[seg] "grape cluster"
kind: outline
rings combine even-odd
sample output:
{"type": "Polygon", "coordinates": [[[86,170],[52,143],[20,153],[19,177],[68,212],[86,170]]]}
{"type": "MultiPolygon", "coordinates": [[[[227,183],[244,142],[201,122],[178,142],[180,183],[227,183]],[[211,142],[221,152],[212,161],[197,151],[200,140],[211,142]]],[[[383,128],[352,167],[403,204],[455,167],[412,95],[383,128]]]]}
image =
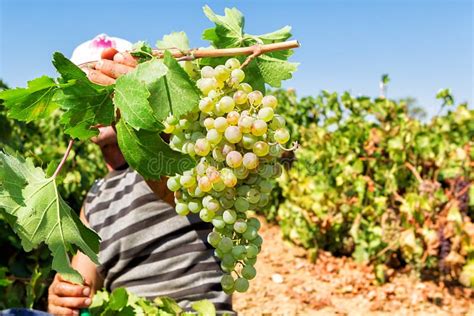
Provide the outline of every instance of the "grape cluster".
{"type": "Polygon", "coordinates": [[[179,118],[170,115],[165,122],[165,132],[171,133],[170,146],[174,149],[190,155],[198,161],[196,167],[181,174],[169,178],[167,184],[169,189],[175,192],[176,212],[181,215],[197,212],[203,221],[212,223],[214,227],[207,240],[215,249],[215,254],[221,261],[221,268],[225,273],[221,280],[222,287],[226,293],[245,292],[249,286],[249,281],[257,275],[254,266],[257,255],[261,251],[262,239],[258,232],[260,224],[257,218],[247,216],[247,210],[256,211],[266,207],[270,201],[270,194],[273,187],[271,179],[280,175],[283,167],[276,161],[290,137],[283,117],[275,113],[277,99],[271,95],[264,96],[260,91],[254,91],[250,85],[243,82],[245,74],[236,58],[230,58],[225,64],[216,67],[204,66],[201,70],[201,77],[196,83],[202,94],[199,104],[199,110],[179,118]]]}

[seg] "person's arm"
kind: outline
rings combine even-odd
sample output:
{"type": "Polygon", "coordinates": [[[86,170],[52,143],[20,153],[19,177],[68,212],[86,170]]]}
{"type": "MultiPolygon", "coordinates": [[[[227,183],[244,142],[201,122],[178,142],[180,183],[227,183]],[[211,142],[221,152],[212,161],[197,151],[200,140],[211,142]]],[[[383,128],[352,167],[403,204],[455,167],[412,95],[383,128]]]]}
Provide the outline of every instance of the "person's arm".
{"type": "MultiPolygon", "coordinates": [[[[81,274],[85,282],[85,285],[80,285],[71,283],[63,279],[60,274],[56,274],[52,283],[49,288],[48,295],[48,312],[54,315],[79,315],[79,309],[88,307],[91,303],[91,298],[96,291],[101,288],[103,284],[103,280],[99,274],[98,275],[96,264],[90,260],[87,256],[80,252],[78,252],[72,259],[71,266],[81,274]]],[[[83,208],[80,214],[81,221],[86,225],[89,226],[87,219],[85,218],[83,208]]]]}

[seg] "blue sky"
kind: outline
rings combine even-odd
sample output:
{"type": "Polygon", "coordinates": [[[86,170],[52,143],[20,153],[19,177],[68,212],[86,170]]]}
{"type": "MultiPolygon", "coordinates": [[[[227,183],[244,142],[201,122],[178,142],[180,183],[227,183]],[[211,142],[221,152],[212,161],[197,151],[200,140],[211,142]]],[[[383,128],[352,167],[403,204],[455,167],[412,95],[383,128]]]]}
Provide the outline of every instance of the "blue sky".
{"type": "Polygon", "coordinates": [[[395,98],[413,96],[432,114],[437,112],[439,105],[434,96],[440,88],[451,87],[457,102],[468,101],[472,108],[473,95],[473,28],[472,21],[473,9],[471,0],[390,0],[262,1],[178,1],[133,1],[117,0],[113,1],[21,0],[0,0],[0,77],[12,86],[24,86],[27,80],[44,74],[55,75],[50,61],[52,53],[59,50],[69,56],[75,46],[102,32],[127,39],[131,41],[146,40],[153,43],[167,33],[184,30],[188,35],[193,47],[207,45],[200,38],[202,30],[212,25],[202,13],[202,5],[208,4],[221,15],[224,7],[237,6],[246,16],[246,32],[255,34],[266,33],[288,24],[293,27],[294,38],[299,40],[302,45],[293,56],[292,60],[301,64],[294,78],[285,83],[285,87],[296,87],[299,96],[315,94],[322,89],[333,91],[349,90],[356,95],[362,94],[374,96],[378,95],[378,81],[382,73],[389,73],[392,80],[389,89],[389,96],[395,98]]]}

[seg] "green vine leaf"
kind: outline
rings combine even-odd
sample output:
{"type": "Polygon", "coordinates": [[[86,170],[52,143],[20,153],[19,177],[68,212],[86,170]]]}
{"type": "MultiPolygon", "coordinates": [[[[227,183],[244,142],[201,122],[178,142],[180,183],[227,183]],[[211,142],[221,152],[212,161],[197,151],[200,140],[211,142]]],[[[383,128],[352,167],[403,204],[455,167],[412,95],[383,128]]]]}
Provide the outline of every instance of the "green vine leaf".
{"type": "Polygon", "coordinates": [[[54,110],[58,108],[58,103],[53,102],[53,98],[59,88],[56,82],[51,77],[43,76],[27,82],[28,83],[27,88],[19,88],[8,90],[0,91],[0,99],[3,100],[3,104],[9,109],[8,117],[22,121],[29,122],[33,120],[45,118],[49,116],[54,110]]]}
{"type": "Polygon", "coordinates": [[[149,101],[150,93],[147,87],[155,83],[167,73],[167,68],[159,60],[151,60],[138,65],[135,70],[119,78],[116,83],[115,90],[114,102],[117,107],[121,111],[121,115],[126,122],[136,130],[144,129],[151,131],[158,131],[163,129],[163,126],[155,115],[154,110],[151,106],[149,101]]]}
{"type": "Polygon", "coordinates": [[[75,283],[82,283],[82,276],[70,266],[69,254],[74,255],[78,249],[88,256],[93,262],[98,263],[97,253],[99,248],[99,238],[96,233],[84,226],[76,214],[64,201],[59,194],[56,184],[55,178],[47,178],[42,170],[34,166],[31,160],[25,160],[17,156],[0,152],[0,204],[3,211],[16,219],[12,226],[21,239],[23,248],[27,251],[31,251],[43,242],[47,244],[53,257],[52,268],[62,275],[66,279],[75,283]]]}
{"type": "Polygon", "coordinates": [[[216,24],[216,27],[205,30],[203,34],[203,39],[211,41],[216,48],[236,47],[240,47],[244,38],[243,29],[245,21],[241,12],[235,8],[230,9],[225,7],[225,16],[220,16],[215,14],[210,7],[206,5],[203,8],[204,13],[210,20],[216,24]]]}
{"type": "Polygon", "coordinates": [[[162,175],[174,175],[177,173],[181,173],[195,166],[195,161],[189,156],[173,150],[161,138],[158,132],[143,130],[138,131],[134,129],[125,121],[121,119],[116,126],[117,132],[118,144],[126,160],[130,165],[133,168],[145,178],[159,180],[162,175]]]}
{"type": "Polygon", "coordinates": [[[166,35],[163,36],[162,40],[157,41],[156,46],[160,49],[164,49],[177,48],[177,49],[185,51],[190,49],[189,40],[185,32],[173,32],[173,33],[166,35]]]}
{"type": "Polygon", "coordinates": [[[184,115],[196,109],[200,100],[199,92],[194,83],[189,76],[179,64],[172,56],[170,52],[166,51],[163,61],[168,70],[165,76],[156,82],[149,85],[149,89],[151,94],[149,100],[152,107],[158,120],[163,121],[170,113],[177,117],[184,115]]]}
{"type": "Polygon", "coordinates": [[[70,83],[63,87],[57,95],[55,100],[65,112],[61,119],[61,123],[65,126],[65,133],[74,138],[85,140],[98,135],[98,130],[94,127],[98,125],[110,125],[114,117],[114,113],[112,100],[113,86],[104,87],[91,82],[83,71],[63,55],[57,52],[53,56],[53,63],[57,70],[61,75],[60,81],[70,83]]]}

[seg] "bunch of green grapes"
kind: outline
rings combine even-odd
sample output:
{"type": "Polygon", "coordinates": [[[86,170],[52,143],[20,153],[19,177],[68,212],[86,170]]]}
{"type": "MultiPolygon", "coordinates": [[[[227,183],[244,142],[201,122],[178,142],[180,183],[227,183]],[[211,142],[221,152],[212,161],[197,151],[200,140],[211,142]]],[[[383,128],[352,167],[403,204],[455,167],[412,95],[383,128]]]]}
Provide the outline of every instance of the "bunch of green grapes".
{"type": "Polygon", "coordinates": [[[275,113],[277,99],[271,95],[264,96],[260,91],[254,91],[250,85],[243,82],[245,75],[237,59],[233,58],[214,68],[206,66],[201,69],[201,77],[196,83],[202,94],[198,110],[184,117],[178,118],[171,116],[165,122],[165,132],[171,133],[170,146],[174,149],[193,156],[197,161],[196,167],[179,175],[169,178],[167,184],[169,189],[175,192],[176,212],[181,215],[197,212],[203,221],[212,223],[214,227],[207,240],[215,249],[215,254],[221,261],[221,268],[225,273],[221,281],[225,293],[244,292],[249,288],[249,281],[257,275],[254,266],[257,255],[261,251],[262,239],[258,232],[260,225],[259,219],[247,216],[248,210],[255,211],[266,207],[270,201],[270,194],[273,188],[271,179],[279,176],[283,169],[277,161],[290,137],[283,117],[275,113]]]}

